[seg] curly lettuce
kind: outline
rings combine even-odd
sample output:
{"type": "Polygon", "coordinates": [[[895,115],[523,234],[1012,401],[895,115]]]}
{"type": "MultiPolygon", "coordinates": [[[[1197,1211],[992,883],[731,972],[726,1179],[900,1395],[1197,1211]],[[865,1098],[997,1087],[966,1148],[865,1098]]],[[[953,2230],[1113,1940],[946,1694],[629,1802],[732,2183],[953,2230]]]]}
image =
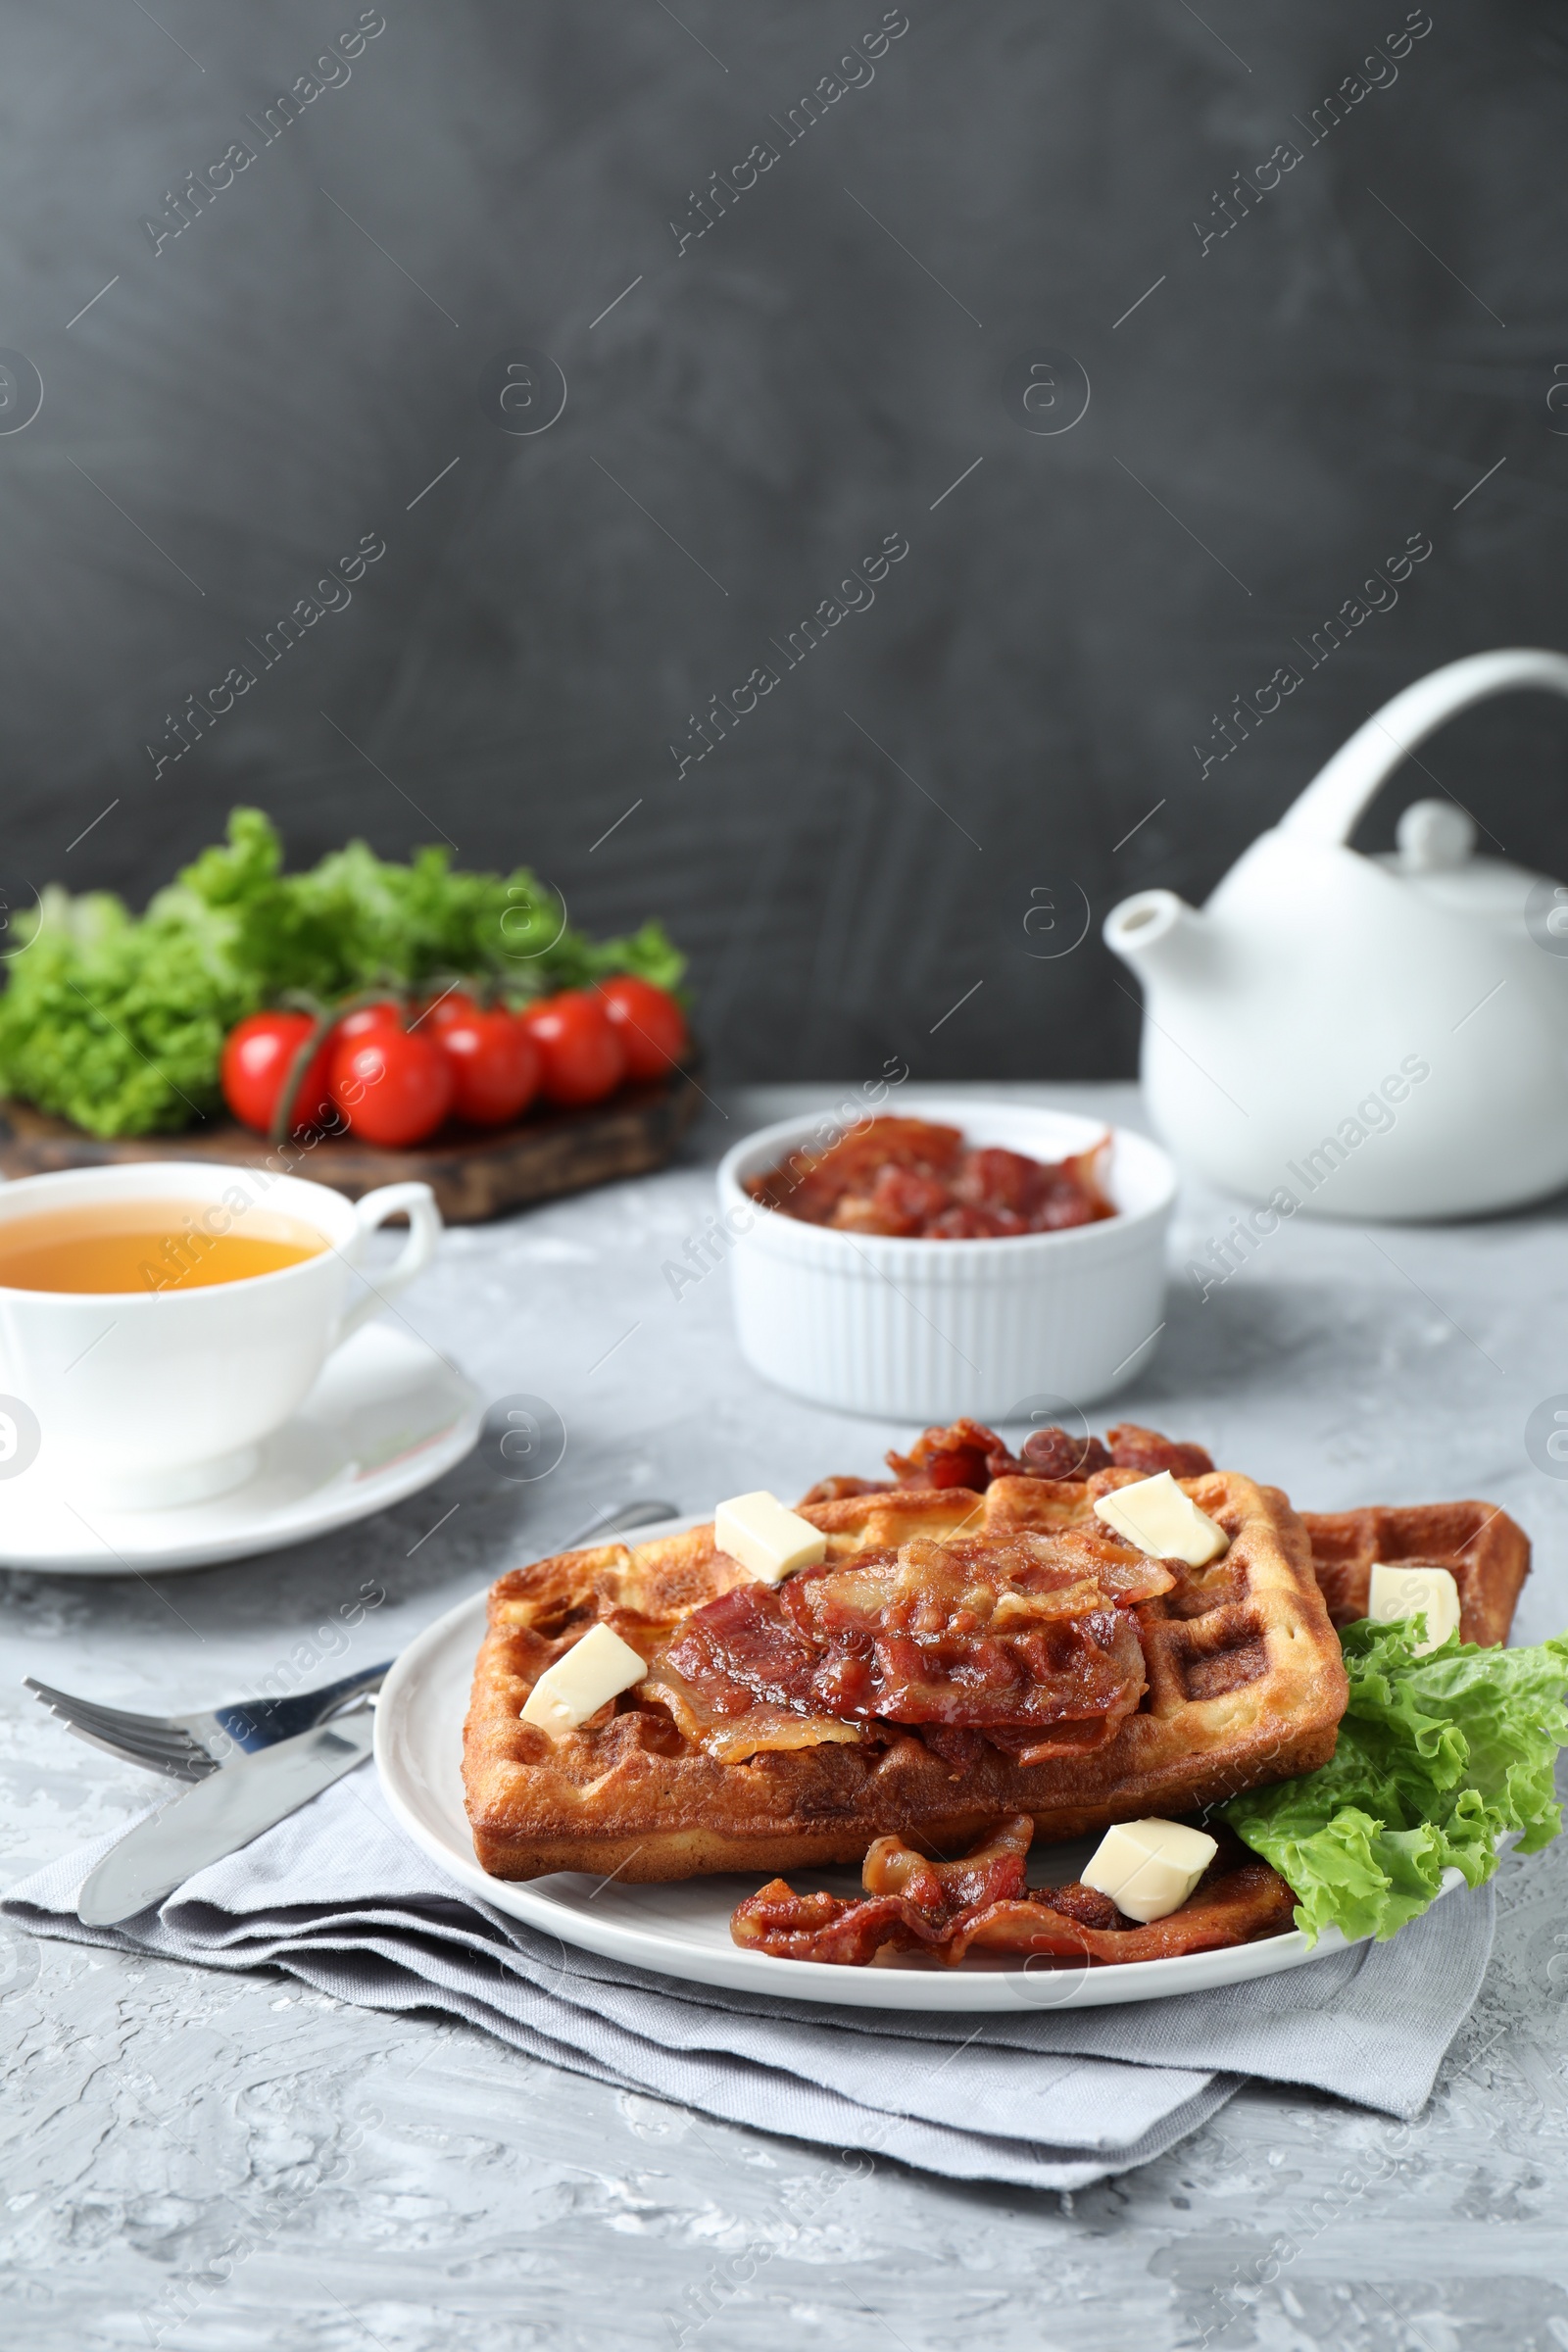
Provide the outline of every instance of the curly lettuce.
{"type": "Polygon", "coordinates": [[[1246,1793],[1221,1809],[1236,1833],[1279,1871],[1298,1897],[1295,1923],[1313,1940],[1332,1923],[1349,1939],[1389,1936],[1431,1905],[1446,1868],[1456,1867],[1473,1887],[1494,1875],[1500,1836],[1517,1833],[1519,1851],[1532,1852],[1548,1842],[1562,1826],[1553,1787],[1556,1752],[1568,1742],[1568,1636],[1524,1649],[1480,1648],[1451,1637],[1430,1654],[1418,1657],[1413,1644],[1425,1636],[1420,1617],[1390,1624],[1362,1621],[1342,1633],[1350,1695],[1332,1761],[1316,1772],[1246,1793]]]}
{"type": "Polygon", "coordinates": [[[261,1004],[260,994],[198,938],[174,923],[135,922],[116,901],[100,902],[84,921],[83,904],[48,891],[29,945],[15,962],[0,1006],[0,1086],[103,1137],[174,1131],[219,1108],[218,1062],[228,1028],[261,1004]]]}
{"type": "Polygon", "coordinates": [[[231,812],[225,841],[201,852],[137,918],[109,893],[73,898],[53,885],[20,925],[0,1007],[0,1089],[104,1137],[173,1131],[220,1110],[219,1064],[223,1038],[239,1018],[295,992],[326,1004],[367,987],[412,987],[459,976],[485,979],[514,1003],[627,970],[672,990],[684,972],[684,959],[652,920],[629,937],[595,943],[568,926],[563,901],[522,866],[506,875],[454,870],[446,849],[423,848],[406,865],[380,859],[361,841],[326,855],[306,874],[284,874],[279,835],[262,810],[240,808],[231,812]]]}

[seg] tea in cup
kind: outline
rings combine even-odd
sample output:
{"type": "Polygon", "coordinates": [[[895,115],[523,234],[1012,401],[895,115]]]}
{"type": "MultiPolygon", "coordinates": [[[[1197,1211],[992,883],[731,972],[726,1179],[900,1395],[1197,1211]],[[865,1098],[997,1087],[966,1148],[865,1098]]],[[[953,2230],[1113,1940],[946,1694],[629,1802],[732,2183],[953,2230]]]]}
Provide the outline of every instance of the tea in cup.
{"type": "Polygon", "coordinates": [[[258,1468],[260,1444],[295,1412],[332,1352],[419,1274],[433,1257],[442,1225],[429,1186],[415,1182],[382,1187],[355,1204],[325,1186],[264,1169],[195,1161],[146,1162],[35,1176],[0,1186],[0,1389],[22,1403],[38,1427],[40,1474],[111,1508],[167,1507],[215,1497],[244,1483],[258,1468]],[[409,1215],[410,1239],[392,1267],[372,1281],[358,1264],[368,1234],[396,1213],[409,1215]]]}

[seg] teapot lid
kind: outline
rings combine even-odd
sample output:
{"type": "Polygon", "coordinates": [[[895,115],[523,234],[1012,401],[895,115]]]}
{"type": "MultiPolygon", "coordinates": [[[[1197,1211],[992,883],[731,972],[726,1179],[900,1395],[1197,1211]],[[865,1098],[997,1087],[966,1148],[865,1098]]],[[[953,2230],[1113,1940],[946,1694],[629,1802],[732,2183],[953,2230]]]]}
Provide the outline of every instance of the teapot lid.
{"type": "Polygon", "coordinates": [[[1473,856],[1478,826],[1467,810],[1455,802],[1429,799],[1409,804],[1396,823],[1396,851],[1378,855],[1374,861],[1413,886],[1422,898],[1452,912],[1490,919],[1516,918],[1542,877],[1502,859],[1473,856]]]}
{"type": "Polygon", "coordinates": [[[1397,867],[1407,875],[1453,871],[1463,865],[1475,850],[1477,825],[1463,806],[1451,800],[1425,800],[1409,804],[1396,824],[1397,867]]]}

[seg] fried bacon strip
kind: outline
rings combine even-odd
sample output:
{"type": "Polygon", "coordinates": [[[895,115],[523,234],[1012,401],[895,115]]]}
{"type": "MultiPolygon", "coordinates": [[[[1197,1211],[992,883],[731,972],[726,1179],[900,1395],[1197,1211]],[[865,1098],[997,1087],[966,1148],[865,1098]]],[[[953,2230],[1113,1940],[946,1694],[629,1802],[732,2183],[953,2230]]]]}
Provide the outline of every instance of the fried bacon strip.
{"type": "Polygon", "coordinates": [[[861,1898],[797,1894],[777,1878],[738,1905],[730,1925],[735,1943],[781,1958],[864,1967],[882,1950],[925,1951],[954,1966],[974,1950],[1102,1965],[1140,1961],[1234,1945],[1283,1932],[1291,1925],[1296,1897],[1285,1881],[1227,1833],[1220,1833],[1220,1851],[1189,1902],[1160,1921],[1140,1927],[1122,1917],[1108,1897],[1078,1883],[1029,1891],[1024,1875],[1034,1823],[1024,1814],[1004,1821],[970,1853],[951,1863],[929,1859],[892,1836],[875,1840],[864,1858],[861,1898]]]}
{"type": "Polygon", "coordinates": [[[1134,1469],[1151,1476],[1167,1470],[1177,1479],[1197,1477],[1213,1472],[1215,1465],[1207,1450],[1196,1445],[1168,1440],[1160,1433],[1133,1424],[1121,1424],[1110,1430],[1106,1438],[1113,1466],[1134,1469]]]}
{"type": "Polygon", "coordinates": [[[1102,1181],[1109,1136],[1083,1152],[1050,1164],[999,1147],[966,1148],[959,1129],[907,1117],[881,1116],[852,1128],[822,1152],[798,1148],[783,1164],[745,1182],[754,1200],[796,1219],[873,1236],[965,1240],[1006,1238],[1079,1226],[1117,1214],[1102,1181]]]}
{"type": "Polygon", "coordinates": [[[1018,1456],[1011,1455],[997,1433],[971,1419],[961,1419],[945,1428],[928,1428],[904,1456],[890,1450],[885,1459],[895,1476],[890,1480],[870,1480],[839,1474],[820,1481],[801,1499],[808,1504],[902,1488],[940,1489],[959,1487],[979,1493],[1001,1476],[1083,1482],[1100,1470],[1111,1466],[1134,1469],[1150,1476],[1168,1469],[1176,1478],[1196,1477],[1213,1471],[1213,1460],[1202,1447],[1170,1440],[1157,1432],[1133,1424],[1116,1425],[1103,1442],[1092,1436],[1080,1438],[1057,1426],[1033,1430],[1018,1456]]]}
{"type": "Polygon", "coordinates": [[[763,1175],[748,1179],[746,1188],[756,1201],[805,1222],[833,1223],[838,1202],[847,1197],[858,1200],[870,1195],[880,1178],[887,1173],[931,1185],[939,1206],[946,1205],[948,1191],[945,1181],[956,1171],[963,1152],[962,1131],[929,1121],[884,1116],[853,1129],[820,1153],[800,1148],[784,1163],[763,1175]]]}
{"type": "Polygon", "coordinates": [[[689,1614],[661,1661],[662,1686],[717,1718],[740,1717],[757,1704],[861,1724],[876,1722],[1002,1730],[1029,1762],[1108,1740],[1142,1696],[1147,1677],[1132,1606],[1171,1590],[1171,1572],[1102,1530],[1072,1528],[1057,1535],[913,1541],[803,1571],[777,1585],[742,1584],[689,1614]]]}

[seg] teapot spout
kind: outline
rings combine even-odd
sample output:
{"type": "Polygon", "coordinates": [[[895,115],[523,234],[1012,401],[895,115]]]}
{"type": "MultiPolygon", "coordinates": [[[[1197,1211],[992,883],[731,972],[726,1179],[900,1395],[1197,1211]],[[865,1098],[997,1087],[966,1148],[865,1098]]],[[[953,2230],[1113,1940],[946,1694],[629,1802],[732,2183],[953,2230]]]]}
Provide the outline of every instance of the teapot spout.
{"type": "Polygon", "coordinates": [[[1141,892],[1121,902],[1106,918],[1103,934],[1106,943],[1146,984],[1154,981],[1182,986],[1206,976],[1212,944],[1208,919],[1168,889],[1158,888],[1141,892]]]}

